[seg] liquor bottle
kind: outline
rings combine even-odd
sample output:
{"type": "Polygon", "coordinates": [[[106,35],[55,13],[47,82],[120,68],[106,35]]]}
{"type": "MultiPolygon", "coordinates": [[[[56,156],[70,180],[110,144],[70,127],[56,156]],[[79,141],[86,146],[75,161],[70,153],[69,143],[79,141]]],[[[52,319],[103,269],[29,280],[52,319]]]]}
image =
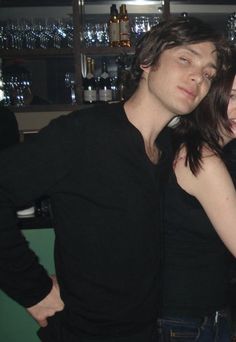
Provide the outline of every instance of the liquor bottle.
{"type": "Polygon", "coordinates": [[[129,18],[127,12],[126,5],[124,4],[123,3],[120,7],[119,21],[120,31],[120,46],[123,47],[129,47],[131,46],[130,37],[130,25],[129,18]]]}
{"type": "Polygon", "coordinates": [[[122,101],[126,100],[132,95],[133,91],[133,86],[134,86],[131,81],[130,67],[132,62],[131,61],[131,57],[126,54],[121,54],[121,55],[117,57],[116,62],[118,67],[117,70],[117,100],[122,101]]]}
{"type": "Polygon", "coordinates": [[[108,71],[107,60],[104,58],[102,58],[102,65],[100,78],[99,85],[99,93],[98,91],[99,97],[99,101],[104,102],[108,102],[112,100],[112,99],[111,80],[108,71]]]}
{"type": "Polygon", "coordinates": [[[116,4],[112,4],[112,5],[110,8],[110,17],[108,25],[109,29],[109,34],[110,46],[112,47],[116,47],[120,45],[119,41],[120,39],[120,32],[118,11],[116,7],[116,4]]]}
{"type": "Polygon", "coordinates": [[[84,101],[86,103],[95,103],[97,100],[97,86],[95,76],[94,78],[94,73],[92,63],[92,59],[91,57],[87,57],[87,71],[86,76],[83,81],[83,87],[84,93],[83,91],[84,101]]]}
{"type": "Polygon", "coordinates": [[[126,98],[126,90],[127,92],[126,85],[126,77],[127,73],[126,69],[124,65],[119,65],[118,67],[117,76],[118,100],[120,101],[124,101],[126,98]]]}
{"type": "Polygon", "coordinates": [[[0,57],[0,102],[4,101],[5,99],[4,88],[4,84],[2,74],[2,60],[0,57]]]}

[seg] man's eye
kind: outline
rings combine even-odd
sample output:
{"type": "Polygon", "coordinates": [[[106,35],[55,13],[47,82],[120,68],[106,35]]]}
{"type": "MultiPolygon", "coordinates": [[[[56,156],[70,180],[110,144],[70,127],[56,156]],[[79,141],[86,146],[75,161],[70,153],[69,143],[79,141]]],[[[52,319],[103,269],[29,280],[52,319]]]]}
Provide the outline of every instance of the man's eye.
{"type": "Polygon", "coordinates": [[[188,58],[184,57],[181,57],[179,58],[181,62],[186,64],[190,63],[190,60],[188,58]]]}
{"type": "Polygon", "coordinates": [[[205,72],[203,76],[204,76],[205,79],[212,81],[215,76],[216,75],[206,72],[205,72]]]}
{"type": "Polygon", "coordinates": [[[235,101],[236,99],[236,94],[231,94],[230,97],[230,99],[235,101]]]}

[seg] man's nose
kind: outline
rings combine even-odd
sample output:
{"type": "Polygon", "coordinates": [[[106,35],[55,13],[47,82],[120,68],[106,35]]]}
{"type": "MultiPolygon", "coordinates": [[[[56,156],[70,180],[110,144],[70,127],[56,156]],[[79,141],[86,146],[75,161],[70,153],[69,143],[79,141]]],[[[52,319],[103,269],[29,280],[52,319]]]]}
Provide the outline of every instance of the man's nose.
{"type": "Polygon", "coordinates": [[[196,82],[197,85],[200,85],[202,83],[203,79],[203,74],[202,70],[198,69],[200,70],[197,69],[195,70],[191,73],[191,80],[195,82],[196,82]]]}

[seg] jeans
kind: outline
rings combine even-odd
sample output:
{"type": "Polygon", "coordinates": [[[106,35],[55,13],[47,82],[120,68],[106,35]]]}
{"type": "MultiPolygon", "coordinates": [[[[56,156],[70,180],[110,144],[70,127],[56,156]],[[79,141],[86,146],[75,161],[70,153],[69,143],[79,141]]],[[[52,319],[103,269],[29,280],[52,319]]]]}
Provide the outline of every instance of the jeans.
{"type": "Polygon", "coordinates": [[[222,342],[227,342],[231,341],[230,332],[230,324],[226,314],[224,311],[218,311],[211,315],[201,318],[197,319],[185,318],[171,317],[167,317],[162,319],[158,319],[158,332],[159,342],[222,342]]]}

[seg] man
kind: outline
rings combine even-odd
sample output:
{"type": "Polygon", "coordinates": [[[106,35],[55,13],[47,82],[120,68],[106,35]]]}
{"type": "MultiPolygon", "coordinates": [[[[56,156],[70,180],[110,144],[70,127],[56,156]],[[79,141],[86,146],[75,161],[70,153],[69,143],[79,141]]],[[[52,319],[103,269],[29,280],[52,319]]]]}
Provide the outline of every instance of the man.
{"type": "Polygon", "coordinates": [[[1,150],[16,144],[20,142],[20,136],[19,132],[18,125],[14,112],[5,107],[1,106],[1,103],[0,105],[0,150],[1,150]]]}
{"type": "Polygon", "coordinates": [[[193,18],[175,20],[160,24],[144,36],[138,45],[134,61],[133,78],[136,88],[132,96],[124,103],[100,106],[73,113],[55,120],[40,132],[34,142],[21,145],[9,153],[0,154],[0,285],[3,290],[26,308],[42,327],[38,333],[42,341],[72,341],[141,342],[156,341],[155,324],[160,300],[159,287],[160,254],[159,221],[159,202],[161,181],[164,177],[166,151],[159,152],[156,141],[159,134],[174,116],[189,114],[207,94],[213,81],[225,68],[228,54],[227,46],[222,37],[215,33],[205,24],[193,18]],[[16,227],[15,208],[45,194],[51,198],[56,238],[55,245],[55,260],[58,285],[55,279],[51,279],[40,265],[16,227]]]}

